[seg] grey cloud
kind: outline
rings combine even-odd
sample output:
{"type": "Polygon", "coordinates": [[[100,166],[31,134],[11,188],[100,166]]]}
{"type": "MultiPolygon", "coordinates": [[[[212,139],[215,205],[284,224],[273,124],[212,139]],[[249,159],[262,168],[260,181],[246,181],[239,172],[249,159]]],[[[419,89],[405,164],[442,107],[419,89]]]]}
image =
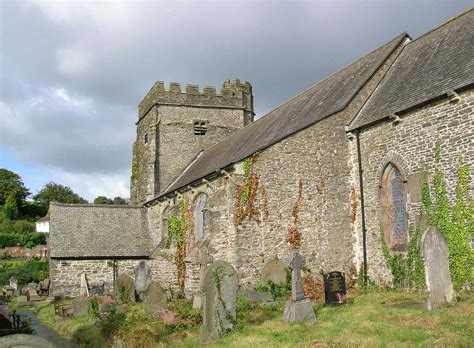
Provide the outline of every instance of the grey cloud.
{"type": "Polygon", "coordinates": [[[1,146],[17,158],[29,163],[50,165],[74,173],[112,173],[129,168],[136,116],[136,106],[156,79],[186,83],[220,85],[227,78],[239,77],[250,81],[254,87],[256,113],[260,116],[282,102],[404,31],[415,37],[470,7],[470,1],[377,2],[373,1],[264,2],[147,2],[127,3],[125,14],[101,3],[100,10],[88,11],[78,3],[70,18],[59,20],[49,17],[35,3],[1,2],[1,101],[14,113],[16,120],[2,121],[1,146]],[[48,91],[62,87],[70,96],[91,101],[91,107],[68,105],[48,95],[48,91]],[[28,108],[23,105],[25,100],[42,97],[46,103],[28,108]]]}

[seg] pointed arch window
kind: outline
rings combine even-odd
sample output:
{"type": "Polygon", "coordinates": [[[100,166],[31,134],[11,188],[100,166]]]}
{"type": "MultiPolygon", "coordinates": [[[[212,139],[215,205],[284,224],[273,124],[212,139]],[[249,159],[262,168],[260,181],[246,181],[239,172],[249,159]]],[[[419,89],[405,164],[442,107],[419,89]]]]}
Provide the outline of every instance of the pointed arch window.
{"type": "Polygon", "coordinates": [[[393,163],[389,163],[383,172],[381,182],[382,223],[385,241],[390,251],[398,252],[402,252],[406,251],[408,242],[407,215],[406,208],[406,193],[405,184],[401,172],[393,163]]]}
{"type": "Polygon", "coordinates": [[[206,232],[207,218],[207,195],[203,193],[199,193],[195,199],[193,216],[194,214],[194,237],[196,243],[200,241],[204,237],[206,232]]]}

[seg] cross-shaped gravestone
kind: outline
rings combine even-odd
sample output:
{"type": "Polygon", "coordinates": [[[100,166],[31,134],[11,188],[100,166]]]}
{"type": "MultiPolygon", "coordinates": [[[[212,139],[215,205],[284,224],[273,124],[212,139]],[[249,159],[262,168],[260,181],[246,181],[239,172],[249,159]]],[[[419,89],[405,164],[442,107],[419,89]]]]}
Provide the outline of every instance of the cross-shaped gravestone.
{"type": "Polygon", "coordinates": [[[298,251],[294,251],[286,260],[286,266],[290,268],[292,272],[291,274],[292,296],[291,298],[294,302],[299,301],[304,299],[304,295],[303,290],[301,274],[301,269],[305,264],[305,259],[298,251]]]}
{"type": "MultiPolygon", "coordinates": [[[[199,247],[199,258],[196,263],[200,266],[200,280],[201,282],[204,278],[208,265],[212,263],[214,259],[210,254],[207,245],[203,245],[199,247]]],[[[202,304],[202,297],[200,289],[195,295],[194,293],[193,302],[193,308],[201,308],[202,304]]]]}
{"type": "Polygon", "coordinates": [[[291,281],[292,283],[292,299],[286,302],[283,318],[286,322],[291,322],[304,320],[305,321],[310,321],[315,320],[315,314],[310,300],[304,298],[301,274],[301,269],[305,263],[305,259],[296,249],[286,260],[285,265],[291,269],[292,273],[291,281]]]}

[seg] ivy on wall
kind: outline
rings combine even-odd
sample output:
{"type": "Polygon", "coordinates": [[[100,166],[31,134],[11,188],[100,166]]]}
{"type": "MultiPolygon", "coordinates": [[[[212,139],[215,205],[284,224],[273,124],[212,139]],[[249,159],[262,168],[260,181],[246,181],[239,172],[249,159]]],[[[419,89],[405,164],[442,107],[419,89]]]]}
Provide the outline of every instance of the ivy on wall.
{"type": "Polygon", "coordinates": [[[421,254],[420,245],[420,241],[422,233],[420,229],[414,229],[412,225],[409,228],[409,234],[411,237],[408,245],[406,254],[390,254],[389,250],[384,237],[383,229],[381,228],[382,251],[393,277],[393,287],[397,288],[414,289],[419,290],[424,288],[425,280],[424,266],[421,254]]]}
{"type": "Polygon", "coordinates": [[[448,241],[449,251],[449,263],[451,276],[455,290],[460,290],[467,287],[471,287],[474,283],[473,270],[474,272],[474,253],[469,244],[469,237],[474,235],[474,198],[470,193],[470,184],[469,169],[462,157],[460,157],[457,172],[457,182],[455,192],[456,199],[454,203],[450,203],[447,187],[443,172],[440,168],[441,149],[437,143],[436,152],[436,164],[434,173],[432,177],[432,184],[430,185],[427,174],[422,189],[422,196],[425,212],[428,216],[429,224],[438,227],[448,241]]]}
{"type": "Polygon", "coordinates": [[[186,274],[186,266],[185,262],[186,254],[186,233],[188,229],[186,204],[183,198],[179,202],[177,215],[172,209],[169,216],[168,237],[165,248],[171,247],[171,243],[174,239],[176,243],[176,252],[174,259],[177,269],[177,275],[178,285],[181,291],[184,291],[184,286],[186,274]]]}
{"type": "Polygon", "coordinates": [[[244,180],[243,185],[237,185],[236,189],[237,197],[237,203],[235,217],[235,222],[238,226],[246,218],[253,218],[258,223],[260,223],[259,214],[255,205],[259,181],[257,176],[254,172],[254,166],[259,153],[256,153],[250,157],[245,159],[243,162],[244,180]]]}
{"type": "Polygon", "coordinates": [[[298,187],[298,194],[297,198],[294,203],[292,210],[292,219],[293,217],[292,225],[289,229],[288,233],[288,237],[287,239],[290,245],[293,250],[299,249],[301,244],[301,233],[298,228],[300,223],[299,218],[299,213],[302,196],[303,185],[302,180],[299,180],[298,187]]]}

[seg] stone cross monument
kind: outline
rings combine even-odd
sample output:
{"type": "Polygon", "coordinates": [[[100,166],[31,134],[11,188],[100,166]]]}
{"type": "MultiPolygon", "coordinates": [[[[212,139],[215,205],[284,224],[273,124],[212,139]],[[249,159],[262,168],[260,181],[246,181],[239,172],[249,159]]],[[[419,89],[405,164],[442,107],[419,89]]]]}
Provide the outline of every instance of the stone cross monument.
{"type": "Polygon", "coordinates": [[[300,321],[304,320],[309,321],[315,320],[315,314],[310,300],[304,298],[304,294],[303,289],[301,275],[301,269],[305,263],[305,259],[296,249],[285,261],[286,266],[290,268],[292,272],[291,278],[292,292],[291,300],[287,301],[285,307],[283,319],[287,322],[300,321]]]}

